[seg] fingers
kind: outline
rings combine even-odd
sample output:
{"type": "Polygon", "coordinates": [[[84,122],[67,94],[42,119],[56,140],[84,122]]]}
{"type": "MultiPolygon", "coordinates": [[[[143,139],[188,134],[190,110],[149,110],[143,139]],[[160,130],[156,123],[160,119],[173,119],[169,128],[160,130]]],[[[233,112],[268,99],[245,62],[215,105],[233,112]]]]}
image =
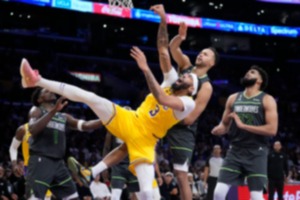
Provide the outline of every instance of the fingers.
{"type": "Polygon", "coordinates": [[[143,54],[143,53],[137,46],[133,46],[131,50],[130,51],[130,56],[134,58],[135,59],[139,59],[137,58],[143,54]]]}
{"type": "Polygon", "coordinates": [[[68,103],[68,101],[64,101],[63,106],[64,108],[68,103]]]}
{"type": "Polygon", "coordinates": [[[150,10],[155,11],[156,11],[161,8],[162,8],[162,4],[157,4],[152,6],[151,5],[150,10]]]}

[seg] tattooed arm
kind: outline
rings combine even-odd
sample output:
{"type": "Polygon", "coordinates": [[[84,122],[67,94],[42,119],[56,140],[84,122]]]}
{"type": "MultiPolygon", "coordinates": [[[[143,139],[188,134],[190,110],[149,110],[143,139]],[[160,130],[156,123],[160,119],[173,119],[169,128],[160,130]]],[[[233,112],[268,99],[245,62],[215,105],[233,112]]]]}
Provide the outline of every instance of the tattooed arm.
{"type": "Polygon", "coordinates": [[[155,5],[150,8],[152,10],[159,15],[161,19],[158,31],[157,38],[157,49],[158,47],[160,66],[163,73],[168,73],[172,68],[171,61],[168,48],[169,42],[167,26],[166,14],[164,8],[162,4],[157,4],[159,5],[155,5]]]}

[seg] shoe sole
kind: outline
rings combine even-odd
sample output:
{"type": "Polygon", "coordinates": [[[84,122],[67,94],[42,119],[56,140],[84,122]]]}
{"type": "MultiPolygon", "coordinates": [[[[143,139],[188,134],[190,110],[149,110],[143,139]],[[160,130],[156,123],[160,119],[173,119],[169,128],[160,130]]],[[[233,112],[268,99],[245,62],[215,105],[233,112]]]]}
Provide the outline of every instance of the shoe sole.
{"type": "Polygon", "coordinates": [[[29,87],[25,80],[25,69],[24,69],[27,63],[29,65],[28,61],[24,58],[23,58],[21,62],[20,71],[20,73],[22,77],[22,86],[23,88],[27,88],[29,87]]]}

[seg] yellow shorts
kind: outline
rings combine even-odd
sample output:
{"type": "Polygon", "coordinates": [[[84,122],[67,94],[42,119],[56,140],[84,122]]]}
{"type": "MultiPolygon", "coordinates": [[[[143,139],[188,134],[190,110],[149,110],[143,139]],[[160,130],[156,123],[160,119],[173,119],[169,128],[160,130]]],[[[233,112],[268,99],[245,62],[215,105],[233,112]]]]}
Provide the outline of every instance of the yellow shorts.
{"type": "Polygon", "coordinates": [[[127,146],[130,163],[129,169],[134,175],[135,173],[134,166],[140,163],[154,163],[155,157],[155,146],[158,140],[150,133],[147,130],[143,125],[143,121],[140,119],[138,117],[134,111],[127,110],[117,105],[113,105],[115,106],[115,114],[109,122],[105,125],[108,130],[115,136],[119,138],[125,142],[127,146]]]}

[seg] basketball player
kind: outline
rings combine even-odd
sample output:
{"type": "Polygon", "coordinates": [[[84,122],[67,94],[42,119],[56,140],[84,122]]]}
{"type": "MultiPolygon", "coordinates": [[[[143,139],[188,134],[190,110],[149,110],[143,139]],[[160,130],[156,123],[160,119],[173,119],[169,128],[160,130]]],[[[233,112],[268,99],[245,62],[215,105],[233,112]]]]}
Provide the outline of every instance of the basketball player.
{"type": "MultiPolygon", "coordinates": [[[[19,177],[24,175],[26,178],[28,164],[29,156],[29,139],[31,135],[28,129],[28,123],[27,123],[18,127],[16,131],[15,137],[13,139],[9,149],[11,162],[12,162],[12,169],[15,174],[15,175],[19,177]],[[24,168],[17,164],[17,159],[18,149],[21,143],[22,143],[22,151],[24,163],[24,168]]],[[[50,190],[47,190],[45,200],[50,200],[51,198],[51,194],[50,190]]]]}
{"type": "MultiPolygon", "coordinates": [[[[213,47],[203,49],[198,55],[194,65],[191,62],[187,55],[183,53],[180,47],[181,43],[186,39],[187,33],[187,27],[185,23],[180,23],[179,32],[171,41],[169,45],[172,57],[176,62],[178,66],[179,75],[192,72],[198,76],[200,88],[196,95],[194,96],[196,105],[194,110],[184,119],[169,130],[167,136],[167,140],[171,149],[171,153],[173,154],[174,162],[173,166],[179,187],[181,199],[192,199],[192,194],[190,186],[189,188],[188,175],[188,171],[196,141],[197,127],[197,119],[205,109],[212,95],[213,89],[208,76],[207,73],[210,69],[218,63],[219,55],[213,47]]],[[[158,13],[162,18],[165,18],[165,12],[158,13]]]]}
{"type": "Polygon", "coordinates": [[[267,182],[267,175],[268,137],[276,135],[278,127],[278,120],[277,105],[275,99],[270,95],[262,91],[266,88],[268,81],[268,75],[263,69],[257,66],[252,66],[246,74],[240,81],[246,90],[230,95],[226,103],[226,106],[220,124],[211,130],[213,135],[222,135],[228,132],[231,141],[231,146],[227,153],[220,171],[217,184],[214,193],[214,200],[225,200],[228,191],[232,185],[238,185],[243,184],[245,176],[246,177],[251,196],[251,200],[263,200],[263,189],[267,182]]]}
{"type": "Polygon", "coordinates": [[[30,155],[28,165],[28,172],[26,176],[26,196],[30,199],[43,199],[47,190],[50,189],[52,193],[56,198],[69,199],[78,199],[78,196],[75,185],[72,181],[63,159],[65,153],[66,141],[65,134],[66,128],[82,131],[92,130],[101,127],[103,123],[99,120],[95,120],[87,121],[75,119],[71,115],[64,113],[59,113],[67,103],[62,97],[57,100],[56,96],[48,90],[40,88],[36,88],[32,95],[32,102],[35,106],[29,111],[29,125],[28,129],[32,136],[30,137],[29,142],[30,155]]]}
{"type": "MultiPolygon", "coordinates": [[[[27,60],[23,58],[20,69],[22,76],[22,84],[24,88],[39,86],[64,96],[70,100],[85,103],[90,107],[101,120],[108,130],[117,137],[124,141],[127,145],[130,162],[129,169],[137,176],[139,183],[142,200],[152,200],[153,196],[152,182],[154,179],[154,172],[155,146],[159,138],[164,137],[168,129],[188,115],[194,108],[195,104],[190,96],[197,92],[198,84],[197,77],[192,73],[186,74],[179,78],[174,68],[172,68],[168,50],[159,56],[164,60],[164,67],[170,69],[164,75],[165,79],[161,86],[157,82],[148,65],[144,53],[137,47],[133,47],[130,54],[136,61],[139,67],[145,76],[149,88],[151,92],[136,111],[129,111],[113,103],[106,99],[89,92],[68,84],[49,80],[41,77],[37,71],[32,70],[27,60]]],[[[95,168],[97,165],[91,169],[94,177],[99,173],[95,168]]]]}

